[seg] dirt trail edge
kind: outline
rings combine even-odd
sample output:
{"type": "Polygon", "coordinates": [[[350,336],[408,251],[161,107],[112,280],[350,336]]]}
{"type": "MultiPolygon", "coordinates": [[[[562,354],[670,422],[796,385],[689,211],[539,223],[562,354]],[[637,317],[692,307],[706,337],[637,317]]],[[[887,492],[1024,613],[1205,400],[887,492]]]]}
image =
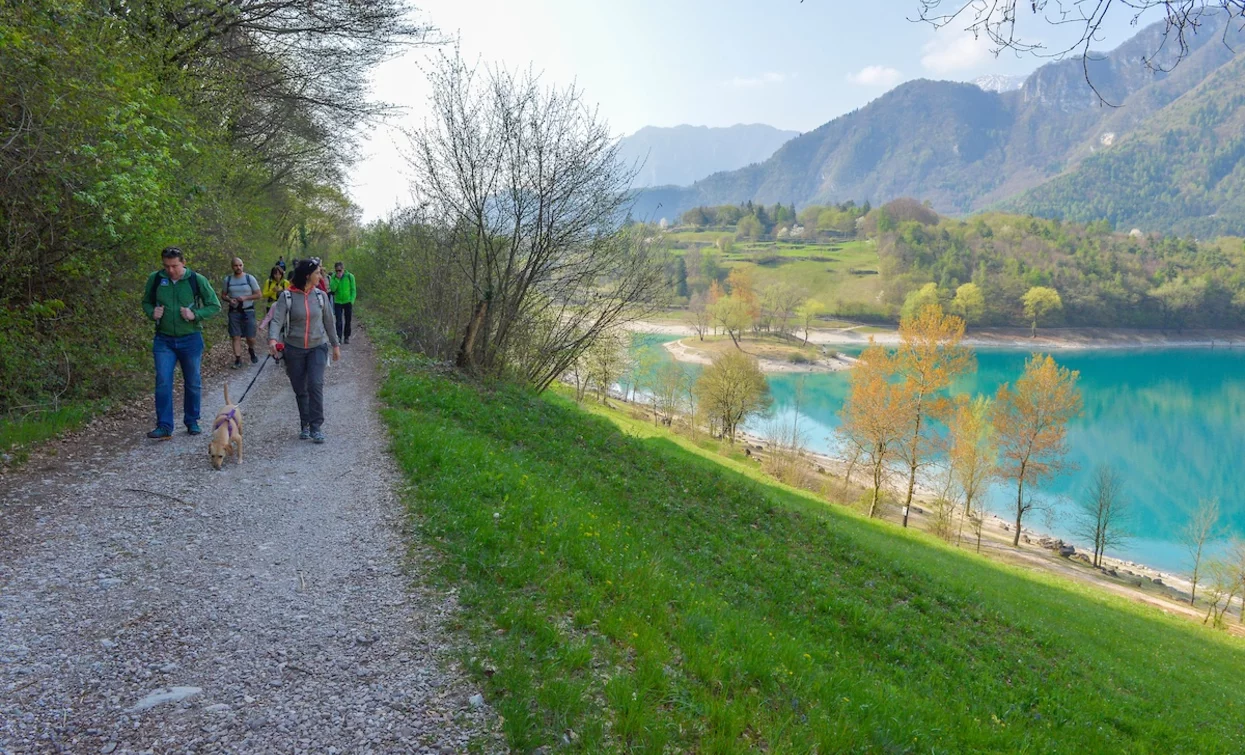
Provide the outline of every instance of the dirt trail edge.
{"type": "MultiPolygon", "coordinates": [[[[149,443],[136,427],[126,436],[86,438],[56,463],[3,478],[0,495],[0,752],[281,752],[461,752],[475,736],[496,750],[492,715],[452,662],[452,642],[443,627],[456,608],[452,597],[419,587],[427,553],[409,551],[401,533],[406,518],[395,492],[399,479],[375,405],[375,359],[370,344],[359,335],[326,376],[326,445],[299,440],[296,404],[284,373],[269,363],[242,405],[245,425],[244,464],[210,468],[206,435],[149,443]]],[[[205,378],[204,430],[223,403],[221,379],[205,378]]],[[[257,367],[228,374],[231,396],[240,397],[257,367]]]]}

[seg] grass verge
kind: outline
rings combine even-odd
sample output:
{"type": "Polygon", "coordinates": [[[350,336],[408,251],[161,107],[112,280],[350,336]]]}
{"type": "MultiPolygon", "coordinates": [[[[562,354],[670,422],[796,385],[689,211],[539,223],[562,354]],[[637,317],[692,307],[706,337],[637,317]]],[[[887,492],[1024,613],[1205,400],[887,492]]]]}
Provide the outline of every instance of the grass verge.
{"type": "Polygon", "coordinates": [[[504,722],[505,735],[516,752],[548,746],[569,751],[824,752],[1239,752],[1245,741],[1239,722],[1245,714],[1245,648],[1236,640],[1049,576],[1029,574],[947,548],[925,535],[866,520],[789,489],[750,478],[703,450],[651,428],[625,433],[626,419],[588,414],[558,395],[539,397],[511,386],[485,389],[434,374],[389,350],[391,372],[382,392],[395,453],[410,482],[410,506],[424,537],[443,554],[440,578],[457,589],[475,651],[469,663],[504,722]]]}
{"type": "Polygon", "coordinates": [[[0,419],[0,450],[10,455],[13,461],[20,464],[27,460],[32,447],[79,428],[108,407],[107,402],[84,402],[75,404],[63,405],[55,409],[39,409],[32,412],[0,419]]]}

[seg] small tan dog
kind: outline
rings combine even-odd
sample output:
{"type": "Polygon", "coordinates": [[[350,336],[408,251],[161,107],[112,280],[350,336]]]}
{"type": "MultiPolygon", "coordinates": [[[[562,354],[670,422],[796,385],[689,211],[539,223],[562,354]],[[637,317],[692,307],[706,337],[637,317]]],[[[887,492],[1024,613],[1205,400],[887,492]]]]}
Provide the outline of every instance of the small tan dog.
{"type": "Polygon", "coordinates": [[[225,406],[217,415],[214,421],[209,446],[209,454],[212,466],[221,471],[226,455],[233,453],[236,463],[242,463],[242,418],[239,406],[231,402],[227,383],[224,388],[225,406]]]}

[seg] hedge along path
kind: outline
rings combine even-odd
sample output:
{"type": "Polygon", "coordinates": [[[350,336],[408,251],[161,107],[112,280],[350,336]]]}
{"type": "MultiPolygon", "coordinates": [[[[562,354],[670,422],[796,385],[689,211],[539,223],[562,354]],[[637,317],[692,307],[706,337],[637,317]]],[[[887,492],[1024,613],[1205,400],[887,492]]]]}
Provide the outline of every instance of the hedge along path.
{"type": "MultiPolygon", "coordinates": [[[[153,443],[141,437],[150,417],[111,436],[84,437],[50,461],[0,480],[0,752],[63,748],[77,752],[197,751],[201,752],[462,751],[473,741],[489,751],[495,719],[451,660],[458,649],[444,627],[457,608],[452,597],[421,587],[428,554],[417,545],[411,550],[401,534],[405,522],[385,430],[376,414],[374,354],[366,337],[357,337],[326,374],[326,445],[299,441],[296,402],[283,371],[267,367],[244,402],[244,462],[216,471],[209,466],[206,435],[153,443]]],[[[221,379],[205,377],[203,423],[206,430],[223,401],[221,379]]],[[[229,375],[231,395],[240,395],[258,367],[229,375]]]]}

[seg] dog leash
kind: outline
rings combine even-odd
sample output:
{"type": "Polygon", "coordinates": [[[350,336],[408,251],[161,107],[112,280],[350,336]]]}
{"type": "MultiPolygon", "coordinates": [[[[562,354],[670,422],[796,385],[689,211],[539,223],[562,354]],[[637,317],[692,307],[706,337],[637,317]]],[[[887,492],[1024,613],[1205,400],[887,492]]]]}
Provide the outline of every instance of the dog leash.
{"type": "Polygon", "coordinates": [[[268,354],[258,370],[239,399],[237,403],[239,406],[247,395],[252,386],[253,386],[266,365],[272,358],[271,354],[268,354]]]}

